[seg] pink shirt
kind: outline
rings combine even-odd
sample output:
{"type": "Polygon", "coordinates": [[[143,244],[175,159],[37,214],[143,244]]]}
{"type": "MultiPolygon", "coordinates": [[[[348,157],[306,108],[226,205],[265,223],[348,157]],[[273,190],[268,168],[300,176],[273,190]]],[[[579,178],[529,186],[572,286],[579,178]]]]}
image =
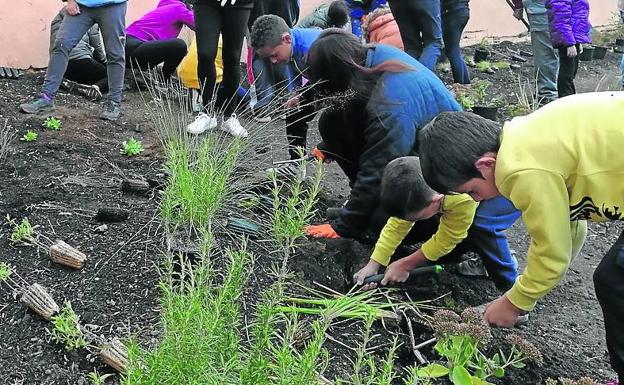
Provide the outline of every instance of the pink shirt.
{"type": "Polygon", "coordinates": [[[157,8],[147,13],[141,18],[130,25],[126,29],[126,34],[143,41],[165,40],[175,38],[179,35],[183,25],[187,25],[191,29],[195,30],[194,14],[184,3],[179,0],[160,0],[157,8]]]}

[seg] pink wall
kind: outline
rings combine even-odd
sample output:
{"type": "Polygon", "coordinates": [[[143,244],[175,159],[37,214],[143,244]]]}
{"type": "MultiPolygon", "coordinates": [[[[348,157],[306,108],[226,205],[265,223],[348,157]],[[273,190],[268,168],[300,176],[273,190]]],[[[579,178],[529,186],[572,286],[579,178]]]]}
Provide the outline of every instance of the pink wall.
{"type": "MultiPolygon", "coordinates": [[[[0,0],[0,66],[6,66],[24,68],[32,67],[41,68],[46,66],[49,41],[49,23],[61,7],[61,2],[52,0],[0,0]]],[[[467,41],[474,41],[483,36],[509,36],[516,35],[524,30],[524,26],[511,16],[511,11],[504,0],[472,0],[470,4],[472,17],[467,27],[467,41]]],[[[616,9],[615,0],[590,0],[592,8],[590,18],[593,25],[603,25],[611,20],[616,9]]],[[[127,21],[132,22],[157,3],[157,0],[129,0],[127,21]]],[[[306,14],[315,6],[325,0],[302,0],[302,14],[306,14]]]]}

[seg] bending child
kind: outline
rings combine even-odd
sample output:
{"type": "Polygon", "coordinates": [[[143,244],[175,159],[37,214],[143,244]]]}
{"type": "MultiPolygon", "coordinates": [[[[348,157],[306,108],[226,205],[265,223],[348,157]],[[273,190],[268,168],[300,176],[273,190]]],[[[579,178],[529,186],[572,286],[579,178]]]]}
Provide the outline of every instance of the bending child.
{"type": "MultiPolygon", "coordinates": [[[[586,221],[624,220],[624,151],[624,92],[605,92],[574,95],[554,101],[527,116],[515,118],[503,126],[470,113],[461,112],[441,114],[422,130],[419,136],[422,169],[426,182],[437,191],[468,193],[476,202],[502,195],[520,211],[531,239],[526,267],[511,289],[487,306],[484,317],[490,324],[505,327],[513,326],[519,315],[533,310],[536,303],[561,281],[574,257],[579,253],[586,234],[586,221]]],[[[621,379],[624,375],[624,264],[624,231],[598,265],[593,276],[597,298],[603,310],[607,344],[613,368],[621,379]]]]}
{"type": "Polygon", "coordinates": [[[508,228],[520,217],[520,213],[504,198],[495,198],[478,204],[465,194],[445,195],[437,193],[425,183],[421,171],[419,158],[412,156],[394,159],[385,168],[381,184],[381,204],[390,217],[380,234],[369,263],[354,275],[354,281],[361,286],[366,277],[376,274],[381,266],[387,266],[381,285],[406,281],[410,270],[434,262],[450,262],[458,259],[464,253],[472,251],[479,255],[488,274],[499,290],[505,291],[512,287],[517,277],[517,261],[511,253],[504,231],[508,228]],[[402,242],[412,244],[425,241],[422,247],[413,253],[388,265],[393,254],[402,242]]]}

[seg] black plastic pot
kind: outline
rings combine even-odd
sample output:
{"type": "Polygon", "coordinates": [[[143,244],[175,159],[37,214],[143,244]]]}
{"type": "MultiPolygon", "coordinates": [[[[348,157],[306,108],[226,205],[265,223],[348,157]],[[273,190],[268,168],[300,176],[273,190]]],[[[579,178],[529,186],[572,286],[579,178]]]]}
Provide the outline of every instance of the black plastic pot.
{"type": "Polygon", "coordinates": [[[496,122],[497,118],[498,107],[497,107],[476,106],[472,108],[472,112],[482,117],[496,122]]]}
{"type": "Polygon", "coordinates": [[[598,59],[600,60],[605,58],[607,51],[607,47],[599,46],[593,46],[594,49],[593,54],[593,59],[598,59]]]}
{"type": "Polygon", "coordinates": [[[487,50],[478,48],[478,49],[475,50],[474,57],[475,62],[479,62],[487,60],[488,56],[489,58],[490,52],[487,50]]]}
{"type": "Polygon", "coordinates": [[[616,46],[624,46],[624,38],[616,38],[615,43],[616,46]]]}
{"type": "Polygon", "coordinates": [[[580,61],[590,61],[593,59],[594,51],[594,47],[583,47],[583,51],[578,57],[580,61]]]}

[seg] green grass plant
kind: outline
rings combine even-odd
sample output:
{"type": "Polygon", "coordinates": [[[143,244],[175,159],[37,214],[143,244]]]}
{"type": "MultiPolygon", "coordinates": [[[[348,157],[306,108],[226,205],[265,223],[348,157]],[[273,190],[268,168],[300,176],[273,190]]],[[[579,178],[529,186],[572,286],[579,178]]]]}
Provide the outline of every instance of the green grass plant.
{"type": "Polygon", "coordinates": [[[6,281],[10,278],[12,274],[12,270],[10,266],[4,262],[0,262],[0,282],[2,282],[6,281]]]}
{"type": "Polygon", "coordinates": [[[100,374],[95,368],[94,371],[88,373],[88,378],[91,385],[104,385],[106,381],[108,378],[113,376],[114,375],[110,373],[108,374],[100,374]]]}
{"type": "Polygon", "coordinates": [[[51,320],[53,326],[52,330],[47,331],[55,342],[62,344],[68,352],[69,351],[82,348],[87,346],[87,342],[79,326],[79,318],[72,308],[71,303],[67,301],[64,305],[59,314],[52,317],[51,320]]]}

